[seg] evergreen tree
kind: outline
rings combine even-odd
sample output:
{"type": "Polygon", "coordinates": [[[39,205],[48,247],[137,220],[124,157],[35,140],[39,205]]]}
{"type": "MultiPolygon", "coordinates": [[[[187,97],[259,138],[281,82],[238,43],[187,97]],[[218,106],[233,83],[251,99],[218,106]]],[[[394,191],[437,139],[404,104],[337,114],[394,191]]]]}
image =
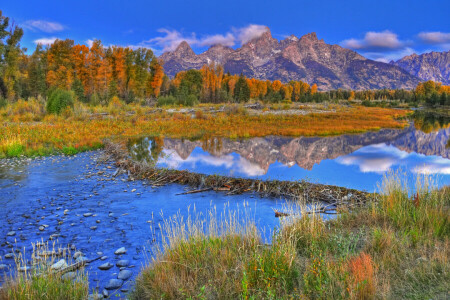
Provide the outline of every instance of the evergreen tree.
{"type": "Polygon", "coordinates": [[[245,102],[249,100],[250,98],[250,89],[246,80],[242,73],[241,74],[235,86],[234,97],[236,101],[241,102],[245,102]]]}

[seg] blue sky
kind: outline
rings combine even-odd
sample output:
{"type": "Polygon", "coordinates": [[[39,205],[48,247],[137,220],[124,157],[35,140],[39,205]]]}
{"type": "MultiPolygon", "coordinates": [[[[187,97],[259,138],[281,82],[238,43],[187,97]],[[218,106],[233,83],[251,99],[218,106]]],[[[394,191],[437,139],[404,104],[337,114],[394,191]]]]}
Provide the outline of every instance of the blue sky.
{"type": "Polygon", "coordinates": [[[77,43],[89,44],[92,39],[101,39],[104,45],[141,46],[150,47],[159,55],[165,50],[173,49],[181,40],[188,40],[197,54],[206,49],[211,45],[219,42],[237,48],[244,42],[265,30],[265,26],[269,27],[274,37],[280,39],[292,34],[299,37],[310,32],[316,32],[319,39],[331,44],[338,44],[353,49],[370,58],[387,61],[413,53],[420,53],[432,51],[446,51],[450,49],[450,1],[446,0],[412,0],[398,1],[392,0],[348,1],[344,0],[300,1],[210,1],[137,1],[95,0],[63,1],[59,0],[39,1],[13,0],[1,4],[3,12],[26,30],[21,45],[33,50],[37,42],[47,43],[57,38],[71,38],[77,43]]]}

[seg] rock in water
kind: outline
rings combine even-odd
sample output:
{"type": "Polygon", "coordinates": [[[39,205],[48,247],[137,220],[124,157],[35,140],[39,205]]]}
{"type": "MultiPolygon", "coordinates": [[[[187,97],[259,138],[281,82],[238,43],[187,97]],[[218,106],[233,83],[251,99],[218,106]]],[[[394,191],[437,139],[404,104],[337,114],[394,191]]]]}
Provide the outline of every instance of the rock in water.
{"type": "Polygon", "coordinates": [[[62,259],[60,260],[51,266],[51,269],[54,270],[60,270],[68,266],[67,261],[66,263],[65,259],[62,259]]]}
{"type": "Polygon", "coordinates": [[[112,268],[113,266],[113,264],[112,264],[108,262],[108,263],[103,264],[97,267],[101,270],[108,270],[112,268]]]}
{"type": "Polygon", "coordinates": [[[122,280],[118,279],[110,279],[108,283],[105,287],[106,290],[114,290],[118,289],[122,286],[123,282],[122,280]]]}
{"type": "Polygon", "coordinates": [[[116,266],[120,268],[121,267],[125,267],[129,265],[129,261],[127,260],[119,260],[116,264],[116,266]]]}
{"type": "Polygon", "coordinates": [[[72,280],[76,278],[76,272],[69,272],[63,275],[62,276],[61,278],[64,280],[72,280]]]}
{"type": "Polygon", "coordinates": [[[132,271],[127,270],[124,270],[120,271],[118,275],[118,279],[124,280],[124,281],[129,279],[132,275],[132,271]]]}
{"type": "Polygon", "coordinates": [[[121,255],[126,253],[127,251],[125,247],[122,247],[118,249],[113,253],[116,255],[121,255]]]}

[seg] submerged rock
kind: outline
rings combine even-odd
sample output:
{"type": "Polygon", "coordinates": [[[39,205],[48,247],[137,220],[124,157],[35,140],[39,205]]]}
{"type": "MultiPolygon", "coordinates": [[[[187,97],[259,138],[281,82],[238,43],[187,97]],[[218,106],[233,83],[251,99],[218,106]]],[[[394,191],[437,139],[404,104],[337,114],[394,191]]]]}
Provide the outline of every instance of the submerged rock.
{"type": "Polygon", "coordinates": [[[105,287],[106,290],[114,290],[118,289],[123,285],[123,281],[119,279],[110,279],[106,286],[105,287]]]}
{"type": "Polygon", "coordinates": [[[118,275],[118,279],[124,280],[124,281],[129,279],[132,275],[132,271],[127,270],[124,270],[120,271],[118,275]]]}
{"type": "Polygon", "coordinates": [[[108,262],[108,263],[103,264],[97,267],[101,270],[107,270],[111,269],[114,265],[108,262]]]}
{"type": "Polygon", "coordinates": [[[119,260],[116,264],[116,266],[120,268],[121,267],[125,267],[129,265],[129,260],[119,260]]]}

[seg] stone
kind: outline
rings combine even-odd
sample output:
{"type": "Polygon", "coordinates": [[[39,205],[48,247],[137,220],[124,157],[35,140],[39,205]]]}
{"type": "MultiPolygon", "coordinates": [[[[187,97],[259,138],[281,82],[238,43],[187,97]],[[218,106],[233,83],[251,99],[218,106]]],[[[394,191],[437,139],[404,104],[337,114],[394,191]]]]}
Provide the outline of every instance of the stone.
{"type": "Polygon", "coordinates": [[[106,290],[115,290],[119,289],[123,284],[123,281],[119,279],[110,279],[106,286],[105,287],[106,290]]]}
{"type": "Polygon", "coordinates": [[[0,271],[6,270],[8,267],[8,266],[4,264],[0,264],[0,271]]]}
{"type": "Polygon", "coordinates": [[[113,264],[112,264],[108,262],[109,263],[105,263],[97,267],[101,270],[108,270],[112,268],[113,266],[113,264]]]}
{"type": "Polygon", "coordinates": [[[77,263],[82,262],[88,262],[89,260],[88,258],[84,256],[81,256],[77,258],[75,262],[77,263]]]}
{"type": "Polygon", "coordinates": [[[109,292],[105,289],[103,289],[102,294],[104,298],[108,298],[109,294],[109,292]]]}
{"type": "Polygon", "coordinates": [[[121,267],[125,267],[129,265],[129,261],[127,260],[119,260],[116,264],[116,266],[120,268],[121,267]]]}
{"type": "Polygon", "coordinates": [[[89,217],[93,215],[93,213],[84,213],[83,216],[85,217],[89,217]]]}
{"type": "Polygon", "coordinates": [[[120,271],[118,275],[118,279],[124,280],[124,281],[129,279],[132,275],[132,271],[128,270],[124,270],[120,271]]]}
{"type": "Polygon", "coordinates": [[[127,251],[125,247],[122,247],[118,249],[113,253],[116,255],[121,255],[126,253],[127,251]]]}
{"type": "Polygon", "coordinates": [[[106,256],[103,256],[99,259],[101,260],[105,260],[109,257],[106,256]]]}
{"type": "Polygon", "coordinates": [[[89,228],[92,230],[96,230],[97,228],[97,226],[93,226],[89,228]]]}
{"type": "Polygon", "coordinates": [[[62,275],[61,279],[62,277],[62,280],[72,280],[76,278],[77,274],[76,272],[67,272],[69,273],[64,273],[66,274],[62,275]]]}
{"type": "Polygon", "coordinates": [[[78,251],[74,253],[73,258],[73,259],[77,259],[78,257],[83,256],[83,253],[80,251],[78,251]]]}
{"type": "Polygon", "coordinates": [[[15,236],[16,234],[16,232],[15,231],[11,231],[7,233],[7,236],[15,236]]]}
{"type": "Polygon", "coordinates": [[[39,230],[41,231],[45,230],[45,227],[43,226],[39,226],[39,230]]]}
{"type": "Polygon", "coordinates": [[[60,270],[68,266],[67,261],[66,263],[65,259],[62,259],[52,265],[51,268],[53,270],[60,270]]]}
{"type": "Polygon", "coordinates": [[[7,259],[10,259],[14,257],[14,254],[12,253],[7,253],[7,255],[6,253],[4,257],[7,259]]]}
{"type": "Polygon", "coordinates": [[[104,298],[103,295],[96,293],[92,294],[91,293],[88,297],[88,300],[100,300],[104,298]]]}

